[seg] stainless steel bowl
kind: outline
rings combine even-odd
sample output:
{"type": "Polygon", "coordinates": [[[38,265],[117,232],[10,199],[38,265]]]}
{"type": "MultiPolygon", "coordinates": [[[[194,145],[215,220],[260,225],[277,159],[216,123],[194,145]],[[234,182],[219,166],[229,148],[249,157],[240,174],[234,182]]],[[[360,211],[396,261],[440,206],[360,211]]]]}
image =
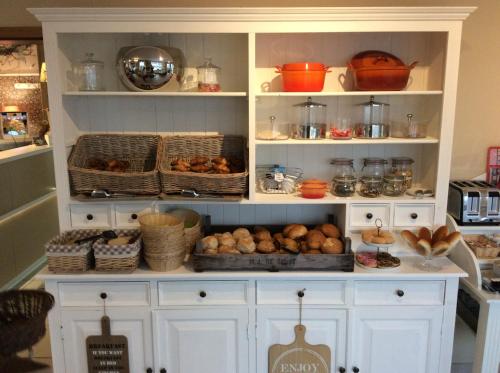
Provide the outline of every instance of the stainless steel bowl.
{"type": "Polygon", "coordinates": [[[373,139],[382,138],[386,138],[389,136],[390,126],[389,124],[363,124],[361,123],[356,125],[355,132],[355,136],[358,138],[369,138],[373,139]]]}
{"type": "Polygon", "coordinates": [[[151,46],[142,46],[138,47],[126,47],[121,49],[118,54],[117,63],[118,73],[124,85],[128,88],[135,91],[147,91],[159,89],[166,84],[176,75],[178,80],[182,77],[183,65],[182,53],[176,48],[170,48],[151,46]]]}

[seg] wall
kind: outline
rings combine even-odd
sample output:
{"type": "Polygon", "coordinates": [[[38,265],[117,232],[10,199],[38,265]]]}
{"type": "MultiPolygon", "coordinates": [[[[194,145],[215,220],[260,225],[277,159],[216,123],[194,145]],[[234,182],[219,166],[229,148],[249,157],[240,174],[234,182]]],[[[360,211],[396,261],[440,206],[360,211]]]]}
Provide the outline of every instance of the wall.
{"type": "MultiPolygon", "coordinates": [[[[175,0],[149,0],[147,6],[196,6],[200,7],[209,6],[243,7],[248,6],[401,6],[476,6],[480,8],[464,23],[456,120],[452,164],[452,178],[470,178],[485,172],[486,150],[488,146],[500,145],[500,107],[499,100],[500,74],[498,70],[498,61],[500,61],[500,0],[310,0],[306,2],[297,0],[189,0],[183,1],[175,0]]],[[[74,6],[86,7],[95,6],[146,6],[142,0],[4,0],[0,5],[0,27],[17,26],[37,26],[37,21],[23,9],[27,7],[74,6]]]]}

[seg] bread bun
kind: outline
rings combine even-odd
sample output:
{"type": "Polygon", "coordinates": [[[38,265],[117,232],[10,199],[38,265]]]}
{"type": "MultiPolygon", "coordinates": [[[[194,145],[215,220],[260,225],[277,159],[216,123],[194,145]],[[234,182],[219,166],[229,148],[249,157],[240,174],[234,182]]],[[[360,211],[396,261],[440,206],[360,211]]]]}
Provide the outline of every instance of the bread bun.
{"type": "Polygon", "coordinates": [[[418,236],[419,240],[422,239],[423,239],[429,242],[427,243],[431,243],[432,241],[432,237],[431,233],[429,229],[425,227],[421,227],[418,232],[418,236]]]}
{"type": "Polygon", "coordinates": [[[322,254],[321,250],[316,249],[312,249],[310,250],[309,250],[303,254],[322,254]]]}
{"type": "Polygon", "coordinates": [[[276,244],[281,245],[285,237],[284,237],[282,233],[276,233],[273,235],[273,239],[278,243],[276,244]]]}
{"type": "Polygon", "coordinates": [[[293,239],[297,239],[302,237],[306,235],[308,231],[306,227],[303,225],[296,225],[296,226],[289,230],[287,236],[289,238],[293,239]]]}
{"type": "Polygon", "coordinates": [[[293,228],[299,225],[297,224],[288,224],[290,225],[286,225],[283,230],[283,234],[284,236],[288,236],[289,231],[293,228]]]}
{"type": "Polygon", "coordinates": [[[450,246],[450,248],[453,248],[459,241],[461,236],[460,232],[452,232],[444,239],[450,246]]]}
{"type": "Polygon", "coordinates": [[[217,249],[217,248],[219,245],[217,238],[213,236],[206,236],[201,240],[202,244],[202,248],[205,250],[206,249],[217,249]]]}
{"type": "Polygon", "coordinates": [[[254,237],[257,242],[264,241],[271,241],[272,239],[272,237],[269,231],[267,230],[262,230],[260,231],[255,233],[254,237]]]}
{"type": "Polygon", "coordinates": [[[236,240],[231,236],[232,237],[228,237],[222,236],[218,241],[220,246],[236,247],[236,240]]]}
{"type": "Polygon", "coordinates": [[[237,254],[241,255],[241,252],[237,249],[234,247],[223,245],[221,246],[219,246],[218,251],[219,254],[237,254]]]}
{"type": "Polygon", "coordinates": [[[324,224],[320,225],[320,230],[326,237],[339,238],[340,236],[340,232],[338,228],[335,225],[331,224],[324,224]]]}
{"type": "Polygon", "coordinates": [[[256,249],[258,252],[266,254],[276,251],[276,248],[274,244],[271,240],[263,240],[258,243],[256,249]]]}
{"type": "Polygon", "coordinates": [[[268,231],[268,229],[262,226],[255,226],[254,228],[254,232],[257,233],[263,231],[268,231]]]}
{"type": "Polygon", "coordinates": [[[285,238],[282,243],[281,248],[293,253],[298,253],[299,251],[299,244],[294,240],[290,238],[285,238]]]}
{"type": "Polygon", "coordinates": [[[322,245],[321,247],[321,251],[326,254],[341,254],[343,251],[343,246],[342,242],[338,239],[336,238],[328,237],[322,245]]]}
{"type": "Polygon", "coordinates": [[[437,241],[436,243],[432,245],[432,255],[435,256],[442,256],[447,252],[450,247],[450,245],[445,241],[437,241]]]}
{"type": "Polygon", "coordinates": [[[448,230],[447,226],[444,225],[435,230],[432,236],[432,245],[439,241],[443,241],[448,235],[448,230]]]}
{"type": "Polygon", "coordinates": [[[237,228],[233,233],[233,238],[238,241],[240,238],[249,237],[250,235],[250,233],[248,229],[244,228],[237,228]]]}
{"type": "Polygon", "coordinates": [[[218,249],[214,249],[210,248],[211,249],[205,249],[203,250],[203,254],[210,255],[214,255],[218,254],[218,249]]]}
{"type": "Polygon", "coordinates": [[[237,244],[237,248],[241,253],[248,254],[255,252],[256,248],[255,242],[254,242],[252,237],[251,236],[248,236],[238,239],[237,244]]]}
{"type": "Polygon", "coordinates": [[[428,256],[431,254],[432,250],[430,242],[424,239],[419,239],[419,241],[417,243],[417,249],[416,249],[419,254],[420,255],[424,256],[428,256]]]}
{"type": "Polygon", "coordinates": [[[418,239],[416,235],[410,231],[408,230],[403,230],[401,233],[401,237],[406,241],[409,246],[415,250],[417,250],[417,245],[418,239]]]}
{"type": "Polygon", "coordinates": [[[306,239],[308,248],[311,249],[320,249],[323,243],[325,242],[326,238],[325,236],[321,231],[317,230],[310,230],[306,235],[306,239]]]}

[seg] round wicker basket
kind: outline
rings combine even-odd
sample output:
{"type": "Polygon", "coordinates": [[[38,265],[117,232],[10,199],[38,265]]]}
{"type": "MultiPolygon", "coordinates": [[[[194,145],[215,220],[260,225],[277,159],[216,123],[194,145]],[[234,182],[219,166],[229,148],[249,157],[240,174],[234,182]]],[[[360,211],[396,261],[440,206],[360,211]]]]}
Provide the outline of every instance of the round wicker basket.
{"type": "Polygon", "coordinates": [[[144,250],[145,255],[157,255],[168,254],[172,252],[178,252],[180,248],[184,248],[185,244],[184,233],[184,221],[181,219],[173,215],[165,213],[157,213],[155,214],[147,214],[139,217],[140,228],[143,236],[144,250]]]}

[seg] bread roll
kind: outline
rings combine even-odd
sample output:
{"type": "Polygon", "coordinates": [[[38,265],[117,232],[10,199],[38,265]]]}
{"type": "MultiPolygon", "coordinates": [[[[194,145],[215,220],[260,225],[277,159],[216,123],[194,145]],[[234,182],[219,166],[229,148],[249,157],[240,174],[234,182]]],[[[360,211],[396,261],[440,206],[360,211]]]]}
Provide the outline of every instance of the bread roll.
{"type": "Polygon", "coordinates": [[[430,243],[432,242],[432,237],[431,233],[429,229],[425,227],[423,227],[419,229],[418,236],[419,240],[422,239],[426,240],[429,244],[430,243]]]}
{"type": "Polygon", "coordinates": [[[255,233],[254,237],[257,242],[264,241],[271,241],[272,239],[272,237],[269,231],[267,230],[262,230],[260,231],[255,233]]]}
{"type": "Polygon", "coordinates": [[[445,254],[448,250],[450,246],[448,242],[444,241],[437,241],[436,243],[432,245],[432,255],[435,256],[441,256],[445,254]]]}
{"type": "Polygon", "coordinates": [[[221,254],[236,254],[241,255],[241,252],[237,249],[234,247],[223,245],[218,248],[218,253],[221,254]]]}
{"type": "Polygon", "coordinates": [[[424,239],[419,239],[419,240],[417,243],[417,251],[419,254],[420,255],[424,256],[428,256],[431,254],[432,250],[430,242],[424,239]]]}
{"type": "Polygon", "coordinates": [[[328,237],[322,245],[321,247],[321,251],[326,254],[341,254],[343,251],[343,246],[342,242],[338,239],[336,238],[328,237]]]}
{"type": "Polygon", "coordinates": [[[282,243],[281,248],[293,253],[298,253],[299,251],[299,244],[294,240],[290,238],[285,238],[282,243]]]}
{"type": "Polygon", "coordinates": [[[273,239],[279,244],[277,245],[281,245],[285,237],[284,237],[282,233],[276,233],[273,235],[273,239]]]}
{"type": "Polygon", "coordinates": [[[307,232],[307,228],[303,225],[296,225],[296,226],[289,230],[287,236],[288,238],[293,239],[297,239],[302,237],[306,235],[308,231],[307,232]]]}
{"type": "Polygon", "coordinates": [[[448,230],[447,226],[442,226],[435,230],[435,231],[432,236],[432,245],[439,241],[443,241],[448,235],[448,230]]]}
{"type": "Polygon", "coordinates": [[[220,246],[236,247],[236,240],[232,237],[226,237],[222,236],[218,241],[220,246]]]}
{"type": "Polygon", "coordinates": [[[326,238],[324,234],[321,231],[317,230],[312,230],[307,233],[306,237],[307,245],[309,249],[320,249],[323,243],[325,242],[326,238]]]}
{"type": "Polygon", "coordinates": [[[263,240],[258,243],[256,249],[258,252],[266,254],[276,251],[276,248],[274,244],[271,240],[263,240]]]}
{"type": "Polygon", "coordinates": [[[210,249],[205,249],[203,250],[203,254],[211,255],[215,255],[218,254],[218,249],[214,248],[216,249],[208,248],[210,249]]]}
{"type": "Polygon", "coordinates": [[[417,250],[417,245],[418,239],[416,235],[408,230],[403,230],[401,233],[402,238],[406,241],[409,246],[415,250],[417,250]]]}
{"type": "Polygon", "coordinates": [[[331,224],[324,224],[320,225],[320,230],[326,237],[339,238],[340,236],[340,232],[338,228],[335,225],[331,224]]]}
{"type": "Polygon", "coordinates": [[[245,228],[237,228],[233,233],[233,238],[238,241],[241,238],[250,236],[250,232],[245,228]]]}
{"type": "Polygon", "coordinates": [[[299,225],[297,224],[288,224],[290,225],[286,225],[283,230],[283,234],[284,236],[288,236],[289,231],[293,228],[299,225]]]}
{"type": "Polygon", "coordinates": [[[444,239],[450,246],[450,248],[453,248],[459,241],[461,236],[460,232],[452,232],[444,239]]]}
{"type": "Polygon", "coordinates": [[[320,250],[316,249],[313,249],[309,250],[303,254],[313,254],[317,255],[318,254],[322,254],[322,252],[320,250]]]}
{"type": "Polygon", "coordinates": [[[254,232],[257,233],[261,232],[262,231],[269,231],[268,229],[262,226],[255,226],[254,228],[254,232]]]}
{"type": "Polygon", "coordinates": [[[213,236],[206,236],[201,240],[203,249],[217,249],[218,245],[219,245],[218,242],[217,238],[213,236]]]}
{"type": "Polygon", "coordinates": [[[238,239],[237,244],[237,248],[241,253],[248,254],[255,252],[256,248],[255,242],[254,242],[252,237],[251,236],[248,236],[238,239]]]}

